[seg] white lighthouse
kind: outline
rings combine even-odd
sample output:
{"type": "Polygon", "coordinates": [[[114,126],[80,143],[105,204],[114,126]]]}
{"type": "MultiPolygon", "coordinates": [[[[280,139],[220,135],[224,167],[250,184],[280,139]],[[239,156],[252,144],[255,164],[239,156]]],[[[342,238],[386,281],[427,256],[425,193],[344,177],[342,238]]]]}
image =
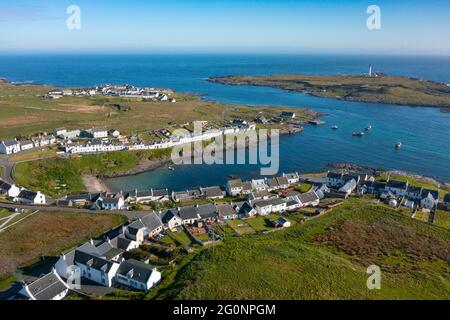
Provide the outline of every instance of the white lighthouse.
{"type": "Polygon", "coordinates": [[[368,75],[370,78],[372,75],[372,66],[373,65],[369,64],[369,68],[368,75]]]}

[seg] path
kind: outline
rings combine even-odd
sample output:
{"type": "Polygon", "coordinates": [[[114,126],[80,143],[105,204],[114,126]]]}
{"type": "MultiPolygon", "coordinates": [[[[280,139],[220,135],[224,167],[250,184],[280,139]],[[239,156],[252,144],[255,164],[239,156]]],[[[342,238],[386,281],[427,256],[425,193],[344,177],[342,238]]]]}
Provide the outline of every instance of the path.
{"type": "Polygon", "coordinates": [[[150,213],[152,211],[128,211],[124,210],[104,211],[98,211],[86,209],[82,209],[66,207],[47,206],[39,205],[25,205],[4,203],[0,203],[0,208],[7,208],[31,210],[48,211],[72,212],[98,213],[103,213],[120,214],[126,216],[130,220],[134,220],[142,217],[150,213]]]}

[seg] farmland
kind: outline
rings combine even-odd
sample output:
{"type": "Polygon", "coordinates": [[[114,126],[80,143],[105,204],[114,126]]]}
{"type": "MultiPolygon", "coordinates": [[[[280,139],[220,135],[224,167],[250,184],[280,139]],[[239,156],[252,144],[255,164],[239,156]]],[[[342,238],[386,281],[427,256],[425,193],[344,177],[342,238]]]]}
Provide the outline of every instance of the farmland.
{"type": "MultiPolygon", "coordinates": [[[[176,99],[176,103],[149,101],[140,101],[136,99],[104,96],[86,96],[82,97],[66,96],[57,100],[47,99],[43,97],[47,92],[55,88],[49,86],[0,84],[0,116],[2,123],[0,130],[0,139],[4,139],[35,134],[42,132],[51,132],[54,128],[63,127],[70,129],[80,129],[96,126],[105,126],[109,128],[114,128],[127,135],[155,129],[160,129],[170,124],[183,124],[194,121],[221,121],[241,117],[248,120],[252,119],[260,112],[268,117],[279,114],[287,108],[273,107],[253,107],[221,104],[209,101],[203,101],[197,96],[187,94],[173,93],[172,97],[176,99]]],[[[304,109],[295,109],[299,119],[307,120],[316,115],[314,112],[304,109]]]]}
{"type": "Polygon", "coordinates": [[[39,212],[23,220],[0,233],[0,276],[13,272],[18,268],[23,267],[38,261],[42,257],[58,256],[63,251],[73,247],[84,241],[98,236],[125,221],[121,215],[98,213],[90,213],[60,212],[56,211],[39,212]]]}

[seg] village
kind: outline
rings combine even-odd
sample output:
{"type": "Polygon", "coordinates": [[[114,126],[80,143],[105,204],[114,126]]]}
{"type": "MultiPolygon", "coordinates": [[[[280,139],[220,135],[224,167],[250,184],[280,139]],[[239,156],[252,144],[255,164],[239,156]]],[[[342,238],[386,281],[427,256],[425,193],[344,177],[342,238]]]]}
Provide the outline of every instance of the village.
{"type": "Polygon", "coordinates": [[[167,101],[173,103],[177,100],[169,97],[173,92],[169,90],[159,90],[152,88],[142,88],[127,84],[121,85],[117,85],[105,84],[107,85],[96,86],[91,88],[75,89],[76,90],[70,89],[53,90],[48,92],[45,98],[50,99],[60,99],[66,96],[75,96],[79,97],[100,95],[114,97],[132,98],[145,100],[158,101],[167,101]]]}
{"type": "MultiPolygon", "coordinates": [[[[312,178],[293,172],[274,177],[248,180],[230,179],[225,186],[200,187],[188,190],[170,192],[166,189],[135,190],[115,193],[81,194],[72,194],[56,201],[57,206],[78,209],[102,210],[112,212],[122,212],[126,210],[135,210],[138,205],[158,205],[160,210],[154,210],[135,220],[116,229],[114,233],[91,240],[72,250],[62,253],[51,273],[31,283],[25,284],[20,294],[23,299],[63,299],[71,290],[66,281],[79,274],[81,278],[105,288],[119,288],[125,290],[149,291],[161,281],[161,272],[149,262],[148,256],[142,257],[142,252],[149,250],[161,252],[171,251],[166,242],[184,237],[197,246],[210,246],[221,242],[224,235],[223,228],[230,228],[235,236],[244,236],[248,227],[263,233],[289,228],[292,223],[299,223],[290,216],[299,210],[309,213],[301,222],[326,214],[345,202],[347,198],[371,196],[373,200],[391,207],[410,210],[412,218],[418,212],[428,212],[431,218],[436,207],[450,211],[450,193],[441,202],[437,191],[411,185],[407,182],[392,180],[380,181],[370,174],[358,172],[329,172],[320,179],[312,178]]],[[[29,204],[43,204],[33,199],[35,195],[32,191],[18,189],[5,183],[0,183],[0,192],[18,203],[29,204]]],[[[187,255],[191,250],[188,246],[182,248],[187,255]]]]}

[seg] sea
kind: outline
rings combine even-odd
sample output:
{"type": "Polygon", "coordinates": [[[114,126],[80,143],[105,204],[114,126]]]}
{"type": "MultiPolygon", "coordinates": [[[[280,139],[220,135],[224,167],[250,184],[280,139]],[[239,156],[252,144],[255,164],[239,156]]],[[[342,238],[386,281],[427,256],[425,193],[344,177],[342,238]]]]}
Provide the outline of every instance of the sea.
{"type": "MultiPolygon", "coordinates": [[[[429,176],[445,182],[450,182],[450,113],[445,113],[436,108],[402,106],[371,103],[351,102],[313,97],[305,94],[289,92],[272,88],[245,86],[229,86],[207,82],[208,77],[231,75],[263,75],[299,73],[306,74],[367,74],[369,64],[373,64],[373,70],[391,75],[409,76],[450,83],[450,56],[329,55],[205,54],[147,54],[41,55],[24,54],[11,56],[0,54],[0,75],[13,82],[47,84],[65,86],[89,86],[108,83],[121,84],[125,83],[141,86],[170,88],[180,92],[196,93],[206,99],[225,103],[258,106],[282,106],[292,108],[307,108],[327,114],[322,119],[328,123],[322,126],[306,126],[303,133],[280,137],[280,172],[309,172],[326,170],[330,163],[353,163],[373,167],[405,171],[429,176]],[[352,137],[352,132],[364,129],[370,123],[373,129],[362,138],[352,137]],[[396,142],[402,142],[402,149],[393,148],[396,142]],[[340,129],[332,130],[331,125],[337,125],[340,129]]],[[[200,186],[223,185],[231,175],[246,179],[260,176],[259,165],[178,165],[172,171],[165,167],[136,175],[109,179],[105,182],[113,190],[160,188],[179,190],[200,186]]]]}

